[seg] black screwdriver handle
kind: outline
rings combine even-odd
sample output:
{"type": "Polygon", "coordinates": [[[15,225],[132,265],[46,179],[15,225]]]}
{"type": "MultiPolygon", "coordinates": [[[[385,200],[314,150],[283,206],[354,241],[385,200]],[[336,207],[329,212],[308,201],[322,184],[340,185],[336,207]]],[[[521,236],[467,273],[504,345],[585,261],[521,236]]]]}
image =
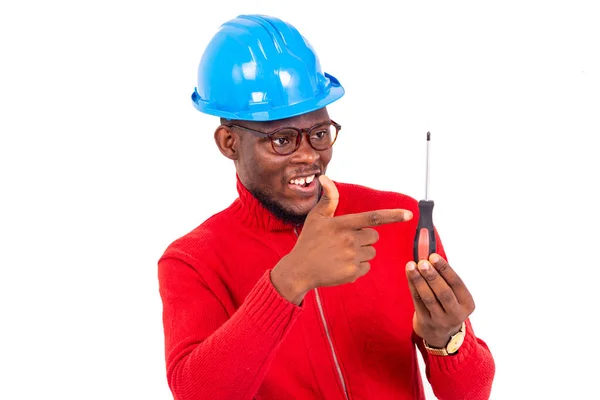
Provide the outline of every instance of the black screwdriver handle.
{"type": "Polygon", "coordinates": [[[418,205],[420,214],[414,242],[414,257],[416,262],[423,260],[428,260],[430,254],[431,254],[437,251],[436,240],[433,222],[433,215],[434,202],[431,200],[420,200],[418,205]]]}

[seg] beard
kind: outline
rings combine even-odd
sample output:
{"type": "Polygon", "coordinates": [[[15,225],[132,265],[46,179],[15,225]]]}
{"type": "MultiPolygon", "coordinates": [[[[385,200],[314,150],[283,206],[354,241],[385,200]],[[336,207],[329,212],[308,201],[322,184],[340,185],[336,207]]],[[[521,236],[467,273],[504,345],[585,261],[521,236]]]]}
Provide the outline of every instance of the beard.
{"type": "MultiPolygon", "coordinates": [[[[278,219],[286,223],[290,223],[295,225],[299,225],[304,223],[308,214],[297,214],[292,212],[285,209],[279,204],[271,199],[267,194],[262,192],[258,190],[250,191],[256,199],[272,214],[278,219]]],[[[318,201],[322,195],[319,192],[318,201]]]]}

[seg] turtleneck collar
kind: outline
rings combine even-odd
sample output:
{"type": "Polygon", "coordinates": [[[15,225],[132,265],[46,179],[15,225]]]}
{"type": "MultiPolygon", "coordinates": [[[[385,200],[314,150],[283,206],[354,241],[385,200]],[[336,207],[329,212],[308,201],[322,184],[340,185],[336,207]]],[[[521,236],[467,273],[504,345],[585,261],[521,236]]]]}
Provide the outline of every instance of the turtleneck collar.
{"type": "Polygon", "coordinates": [[[241,220],[246,225],[253,229],[268,231],[276,231],[291,230],[296,226],[291,223],[287,223],[276,217],[263,206],[248,190],[241,182],[238,175],[236,173],[236,184],[239,197],[232,205],[232,210],[235,216],[241,220]]]}

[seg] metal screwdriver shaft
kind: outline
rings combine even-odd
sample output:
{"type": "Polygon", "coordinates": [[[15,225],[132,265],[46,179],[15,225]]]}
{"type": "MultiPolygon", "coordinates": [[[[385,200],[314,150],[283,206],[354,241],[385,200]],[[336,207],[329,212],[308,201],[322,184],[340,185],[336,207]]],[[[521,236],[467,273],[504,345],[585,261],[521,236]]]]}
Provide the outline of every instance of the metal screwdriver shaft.
{"type": "Polygon", "coordinates": [[[426,158],[426,170],[425,191],[425,200],[429,199],[428,195],[429,189],[429,183],[430,167],[429,156],[430,142],[430,138],[431,136],[429,130],[427,133],[426,158]]]}
{"type": "Polygon", "coordinates": [[[427,132],[426,163],[425,199],[419,201],[419,219],[414,241],[414,257],[416,262],[428,259],[430,254],[436,252],[436,241],[432,215],[434,204],[433,200],[429,200],[429,176],[430,172],[429,149],[431,136],[430,132],[427,132]]]}

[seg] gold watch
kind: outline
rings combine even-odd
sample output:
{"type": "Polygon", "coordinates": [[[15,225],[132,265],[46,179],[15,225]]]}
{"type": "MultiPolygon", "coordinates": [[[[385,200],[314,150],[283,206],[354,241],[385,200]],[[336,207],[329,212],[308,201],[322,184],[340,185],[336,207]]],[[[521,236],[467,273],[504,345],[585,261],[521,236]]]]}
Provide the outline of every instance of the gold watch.
{"type": "Polygon", "coordinates": [[[440,356],[447,356],[456,354],[464,341],[465,336],[466,332],[466,327],[464,322],[463,322],[460,329],[457,333],[452,336],[444,348],[435,348],[428,346],[425,340],[423,340],[424,346],[428,353],[433,355],[440,356]]]}

